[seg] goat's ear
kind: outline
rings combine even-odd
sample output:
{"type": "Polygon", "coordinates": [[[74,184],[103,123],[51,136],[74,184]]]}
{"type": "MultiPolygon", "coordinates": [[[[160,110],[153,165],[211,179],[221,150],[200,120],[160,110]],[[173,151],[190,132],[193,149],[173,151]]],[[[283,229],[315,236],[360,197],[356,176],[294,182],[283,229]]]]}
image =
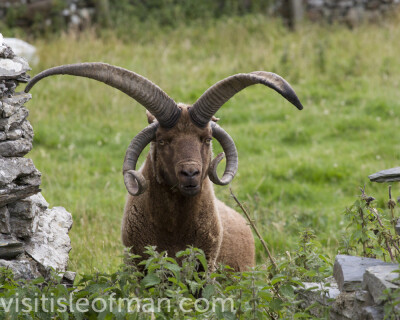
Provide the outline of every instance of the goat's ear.
{"type": "Polygon", "coordinates": [[[155,115],[154,117],[148,110],[146,110],[147,120],[148,118],[148,123],[151,124],[155,121],[156,121],[155,115]]]}
{"type": "Polygon", "coordinates": [[[218,122],[220,119],[221,118],[217,118],[214,116],[212,116],[211,120],[214,122],[218,122]]]}

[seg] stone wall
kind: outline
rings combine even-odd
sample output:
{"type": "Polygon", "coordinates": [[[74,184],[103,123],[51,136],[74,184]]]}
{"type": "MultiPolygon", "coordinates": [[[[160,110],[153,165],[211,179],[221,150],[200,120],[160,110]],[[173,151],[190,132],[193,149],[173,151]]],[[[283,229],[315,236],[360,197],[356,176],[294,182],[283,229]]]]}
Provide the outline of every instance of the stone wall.
{"type": "Polygon", "coordinates": [[[96,10],[96,3],[102,0],[64,0],[60,1],[48,0],[2,0],[0,3],[0,20],[5,21],[8,26],[15,26],[30,29],[34,26],[37,27],[42,24],[41,28],[49,27],[53,24],[61,24],[65,25],[70,29],[79,29],[87,27],[91,22],[96,10]]]}
{"type": "Polygon", "coordinates": [[[31,99],[31,94],[15,91],[20,82],[26,82],[29,78],[26,72],[30,70],[28,63],[22,58],[15,55],[10,47],[3,43],[3,38],[0,33],[0,267],[8,267],[13,270],[17,278],[31,279],[39,276],[46,276],[51,268],[62,272],[66,271],[68,260],[68,254],[71,249],[68,233],[72,225],[72,219],[71,214],[61,207],[49,208],[49,205],[40,193],[41,174],[36,168],[32,160],[24,157],[32,148],[33,132],[32,126],[27,119],[29,112],[23,105],[31,99]]]}
{"type": "Polygon", "coordinates": [[[398,289],[400,284],[399,274],[395,271],[399,270],[399,264],[387,263],[377,259],[343,255],[337,255],[335,262],[333,272],[334,277],[330,278],[324,283],[304,283],[305,287],[297,291],[303,301],[304,308],[316,305],[311,311],[315,316],[319,317],[323,316],[324,307],[329,308],[329,319],[336,320],[380,320],[384,319],[384,306],[386,302],[384,298],[384,291],[398,289]]]}
{"type": "Polygon", "coordinates": [[[400,10],[400,0],[277,0],[272,11],[273,12],[282,16],[284,20],[290,27],[294,27],[300,20],[305,19],[315,22],[340,23],[344,23],[351,27],[353,27],[363,22],[369,22],[376,23],[381,21],[397,10],[400,10]]]}
{"type": "Polygon", "coordinates": [[[400,4],[400,0],[304,0],[304,4],[306,17],[312,21],[326,21],[330,23],[335,22],[343,22],[353,26],[364,20],[365,21],[369,21],[376,22],[390,12],[400,4]]]}

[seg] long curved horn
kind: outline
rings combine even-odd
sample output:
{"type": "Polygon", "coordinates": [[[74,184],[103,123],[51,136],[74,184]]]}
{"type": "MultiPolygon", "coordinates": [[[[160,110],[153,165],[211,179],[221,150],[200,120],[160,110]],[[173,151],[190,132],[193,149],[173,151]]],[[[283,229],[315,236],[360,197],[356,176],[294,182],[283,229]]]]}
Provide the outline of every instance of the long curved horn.
{"type": "Polygon", "coordinates": [[[303,107],[296,94],[288,82],[278,75],[270,72],[259,71],[248,73],[242,73],[231,76],[218,82],[205,91],[201,97],[193,104],[189,111],[192,120],[198,127],[205,127],[212,117],[219,109],[227,101],[234,95],[243,89],[251,85],[258,84],[262,84],[271,88],[278,92],[286,99],[294,105],[300,110],[304,108],[303,107]]]}
{"type": "Polygon", "coordinates": [[[143,150],[155,137],[156,133],[159,123],[156,122],[151,124],[144,129],[133,138],[126,152],[123,166],[123,170],[124,182],[126,187],[128,191],[132,196],[136,196],[141,194],[145,191],[147,187],[147,183],[145,179],[141,173],[135,170],[138,158],[143,150]]]}
{"type": "Polygon", "coordinates": [[[169,128],[173,127],[179,118],[181,112],[174,100],[169,97],[165,92],[156,85],[147,79],[131,71],[104,63],[96,62],[91,63],[80,63],[60,66],[48,69],[33,77],[25,88],[26,93],[39,81],[44,78],[52,75],[65,74],[91,78],[105,83],[125,93],[137,101],[141,104],[154,115],[162,127],[169,128]]]}
{"type": "Polygon", "coordinates": [[[214,138],[220,143],[224,151],[214,158],[210,165],[209,172],[208,172],[210,180],[214,183],[220,185],[226,185],[230,183],[233,179],[236,174],[238,167],[238,154],[233,140],[228,133],[224,130],[217,124],[215,122],[211,122],[212,133],[214,138]],[[223,175],[221,179],[217,176],[217,167],[220,162],[224,157],[226,155],[227,160],[226,167],[223,175]]]}

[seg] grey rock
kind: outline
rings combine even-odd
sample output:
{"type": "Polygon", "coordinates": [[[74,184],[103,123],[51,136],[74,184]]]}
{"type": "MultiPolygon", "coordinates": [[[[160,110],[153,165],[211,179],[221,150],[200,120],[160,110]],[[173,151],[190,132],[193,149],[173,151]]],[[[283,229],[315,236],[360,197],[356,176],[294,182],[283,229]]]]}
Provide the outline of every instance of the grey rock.
{"type": "Polygon", "coordinates": [[[21,126],[22,133],[22,137],[28,139],[30,139],[32,142],[34,134],[33,129],[29,121],[28,122],[27,120],[23,122],[21,126]]]}
{"type": "Polygon", "coordinates": [[[1,191],[5,191],[0,189],[0,205],[3,205],[17,201],[17,200],[25,198],[33,194],[35,194],[41,191],[41,189],[37,186],[33,185],[30,185],[26,186],[16,186],[13,188],[11,193],[7,193],[10,191],[6,189],[4,194],[1,193],[1,191]]]}
{"type": "Polygon", "coordinates": [[[338,288],[337,284],[334,279],[329,279],[332,280],[325,283],[313,283],[305,282],[303,283],[304,287],[298,290],[303,291],[317,293],[319,297],[323,298],[321,300],[317,299],[321,302],[325,301],[327,299],[335,299],[340,294],[340,290],[338,288]]]}
{"type": "Polygon", "coordinates": [[[11,59],[15,57],[15,55],[11,48],[11,47],[4,43],[4,40],[2,35],[0,32],[0,58],[2,58],[11,59]]]}
{"type": "Polygon", "coordinates": [[[16,279],[33,279],[41,276],[41,275],[34,261],[33,260],[26,257],[22,257],[22,258],[15,260],[6,260],[0,259],[0,267],[3,267],[8,268],[12,270],[16,279]]]}
{"type": "Polygon", "coordinates": [[[29,219],[24,219],[13,217],[11,215],[10,219],[11,233],[16,236],[20,239],[24,239],[24,241],[27,241],[33,234],[36,231],[38,223],[38,218],[36,217],[29,219]]]}
{"type": "Polygon", "coordinates": [[[23,131],[20,129],[16,129],[12,131],[9,131],[6,135],[7,139],[10,140],[16,140],[20,139],[23,135],[23,131]]]}
{"type": "Polygon", "coordinates": [[[7,132],[11,130],[19,128],[28,116],[29,112],[26,108],[22,107],[21,106],[14,114],[7,118],[0,118],[0,131],[4,131],[7,132]]]}
{"type": "Polygon", "coordinates": [[[9,117],[15,113],[28,101],[32,98],[31,94],[22,92],[19,92],[14,95],[8,98],[3,98],[2,106],[0,115],[5,118],[9,117]]]}
{"type": "Polygon", "coordinates": [[[359,6],[355,6],[357,7],[352,7],[348,10],[346,15],[345,20],[348,25],[353,28],[360,24],[363,20],[364,15],[364,11],[363,7],[359,6]]]}
{"type": "Polygon", "coordinates": [[[48,204],[40,193],[19,201],[8,205],[8,207],[10,218],[10,224],[12,232],[16,237],[26,239],[32,237],[37,230],[41,214],[48,208],[48,204]]]}
{"type": "Polygon", "coordinates": [[[355,294],[355,298],[356,300],[364,303],[367,305],[373,305],[374,303],[373,298],[369,292],[370,291],[364,290],[358,290],[354,292],[355,294]]]}
{"type": "Polygon", "coordinates": [[[7,204],[27,197],[40,191],[41,174],[35,167],[31,159],[23,158],[4,158],[0,157],[0,208],[7,204]]]}
{"type": "Polygon", "coordinates": [[[13,114],[20,108],[20,106],[16,107],[5,102],[3,102],[1,112],[1,116],[4,118],[10,117],[13,114]]]}
{"type": "Polygon", "coordinates": [[[66,271],[63,276],[63,278],[69,281],[73,282],[75,280],[76,276],[76,272],[68,271],[66,271]]]}
{"type": "Polygon", "coordinates": [[[7,141],[0,141],[0,156],[7,157],[20,157],[28,153],[32,149],[33,135],[33,129],[28,120],[22,122],[19,128],[5,133],[7,141]]]}
{"type": "Polygon", "coordinates": [[[68,233],[72,225],[72,216],[63,207],[55,207],[51,209],[48,209],[40,215],[37,230],[26,245],[25,249],[28,254],[43,267],[47,268],[51,267],[59,271],[63,272],[66,270],[68,262],[68,254],[71,249],[70,240],[68,233]]]}
{"type": "Polygon", "coordinates": [[[27,198],[14,203],[7,205],[11,216],[22,219],[30,219],[38,215],[41,211],[45,211],[49,205],[40,192],[27,198]]]}
{"type": "Polygon", "coordinates": [[[5,97],[9,97],[13,95],[18,84],[18,81],[9,79],[10,80],[0,80],[0,99],[5,97]]]}
{"type": "Polygon", "coordinates": [[[296,292],[302,300],[302,308],[308,308],[312,306],[316,306],[310,309],[310,311],[313,315],[318,317],[322,317],[324,312],[324,308],[331,307],[334,301],[340,293],[340,292],[334,279],[332,278],[328,278],[325,283],[303,283],[304,287],[296,288],[296,292]]]}
{"type": "Polygon", "coordinates": [[[0,132],[0,141],[3,141],[7,139],[7,136],[5,132],[0,132]]]}
{"type": "Polygon", "coordinates": [[[74,281],[76,277],[76,272],[67,271],[63,274],[62,283],[67,287],[72,287],[74,283],[74,281]]]}
{"type": "Polygon", "coordinates": [[[0,142],[0,156],[7,157],[21,157],[25,155],[31,151],[32,147],[32,142],[30,139],[26,139],[22,138],[22,139],[7,141],[0,142]]]}
{"type": "Polygon", "coordinates": [[[400,167],[397,167],[393,168],[380,171],[376,173],[369,175],[368,178],[373,182],[387,182],[400,181],[400,167]]]}
{"type": "Polygon", "coordinates": [[[365,287],[369,290],[376,304],[380,304],[384,301],[382,298],[384,290],[389,289],[389,290],[398,288],[398,286],[393,283],[399,276],[399,273],[393,271],[399,270],[399,264],[388,264],[386,265],[379,265],[367,268],[365,273],[363,282],[365,287]]]}
{"type": "Polygon", "coordinates": [[[28,63],[27,62],[24,58],[16,56],[12,57],[14,58],[6,58],[0,59],[0,80],[5,79],[16,79],[19,81],[28,82],[26,81],[30,78],[26,78],[26,72],[30,70],[31,70],[28,63]],[[25,81],[24,79],[25,76],[25,81]]]}
{"type": "Polygon", "coordinates": [[[384,315],[383,308],[379,307],[368,306],[363,309],[362,315],[362,319],[367,320],[380,320],[384,319],[384,315]]]}
{"type": "Polygon", "coordinates": [[[3,206],[5,207],[0,208],[0,233],[5,234],[11,234],[11,229],[10,225],[9,212],[7,206],[3,206]]]}
{"type": "Polygon", "coordinates": [[[10,184],[22,177],[27,176],[34,174],[38,172],[33,163],[32,159],[22,158],[0,158],[0,187],[5,187],[10,184]]]}
{"type": "Polygon", "coordinates": [[[38,57],[36,48],[30,44],[20,39],[14,38],[4,38],[4,43],[10,47],[14,53],[15,54],[24,58],[30,63],[35,66],[39,61],[39,57],[38,57]]]}
{"type": "Polygon", "coordinates": [[[368,291],[362,290],[357,291],[349,292],[344,291],[340,293],[332,305],[329,316],[330,315],[329,319],[340,320],[344,319],[355,320],[364,320],[363,311],[366,307],[374,305],[374,301],[368,291]]]}
{"type": "Polygon", "coordinates": [[[356,320],[361,319],[360,315],[363,305],[364,307],[364,302],[360,302],[356,297],[355,292],[341,292],[341,293],[334,302],[330,310],[330,319],[341,320],[345,319],[352,320],[356,320]]]}
{"type": "Polygon", "coordinates": [[[8,239],[0,237],[0,259],[11,259],[16,257],[24,252],[24,245],[22,242],[12,239],[8,239]]]}
{"type": "Polygon", "coordinates": [[[366,268],[379,265],[387,265],[389,264],[377,259],[375,259],[344,255],[337,255],[335,261],[334,265],[333,274],[337,282],[340,291],[345,291],[349,292],[361,289],[362,285],[363,278],[366,268]]]}
{"type": "Polygon", "coordinates": [[[308,3],[308,5],[313,6],[319,7],[323,5],[324,3],[324,1],[322,0],[309,0],[308,3]]]}

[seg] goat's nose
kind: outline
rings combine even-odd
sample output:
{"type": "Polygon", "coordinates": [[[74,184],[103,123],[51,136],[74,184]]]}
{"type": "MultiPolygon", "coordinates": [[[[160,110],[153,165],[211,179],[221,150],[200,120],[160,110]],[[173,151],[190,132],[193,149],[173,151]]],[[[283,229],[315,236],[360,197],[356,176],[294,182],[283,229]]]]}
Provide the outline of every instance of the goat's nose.
{"type": "Polygon", "coordinates": [[[182,169],[180,172],[181,175],[186,177],[188,178],[192,178],[198,175],[199,175],[200,171],[198,169],[194,168],[184,168],[186,169],[182,169]]]}

